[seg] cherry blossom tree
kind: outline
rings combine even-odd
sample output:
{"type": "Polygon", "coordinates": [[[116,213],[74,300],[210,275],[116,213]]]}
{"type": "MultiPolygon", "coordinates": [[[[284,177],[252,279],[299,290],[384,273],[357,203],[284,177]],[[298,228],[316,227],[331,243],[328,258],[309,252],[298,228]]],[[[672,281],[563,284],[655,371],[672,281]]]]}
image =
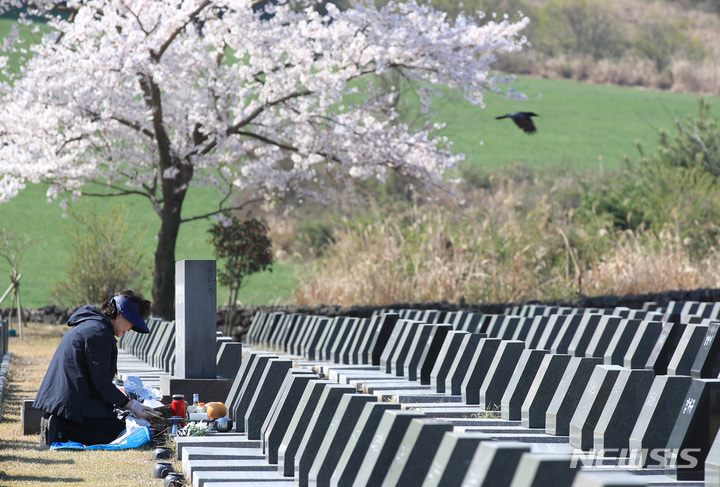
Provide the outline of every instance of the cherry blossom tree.
{"type": "MultiPolygon", "coordinates": [[[[448,139],[434,136],[435,125],[412,129],[398,119],[391,94],[373,82],[377,75],[393,69],[416,85],[422,106],[429,109],[436,85],[461,90],[470,104],[482,105],[484,91],[500,91],[499,84],[509,79],[490,72],[496,53],[519,51],[526,41],[520,32],[529,20],[486,19],[480,14],[452,19],[424,4],[391,2],[382,8],[361,0],[342,10],[329,3],[319,10],[312,0],[280,0],[269,2],[246,0],[70,0],[53,5],[43,2],[33,14],[47,16],[50,33],[28,46],[14,30],[5,40],[6,53],[14,39],[16,49],[29,52],[18,74],[9,72],[7,58],[0,58],[7,80],[0,89],[0,201],[10,200],[29,183],[49,183],[49,198],[88,195],[136,195],[144,197],[160,219],[152,291],[155,316],[173,318],[175,246],[181,224],[213,214],[184,215],[183,202],[190,185],[215,186],[219,191],[217,212],[242,206],[251,198],[278,198],[289,192],[330,200],[353,181],[373,178],[381,182],[394,170],[424,185],[444,187],[446,170],[455,166],[462,156],[451,154],[448,139]],[[252,195],[239,200],[234,194],[252,195]]],[[[4,10],[27,2],[0,0],[4,10]]]]}

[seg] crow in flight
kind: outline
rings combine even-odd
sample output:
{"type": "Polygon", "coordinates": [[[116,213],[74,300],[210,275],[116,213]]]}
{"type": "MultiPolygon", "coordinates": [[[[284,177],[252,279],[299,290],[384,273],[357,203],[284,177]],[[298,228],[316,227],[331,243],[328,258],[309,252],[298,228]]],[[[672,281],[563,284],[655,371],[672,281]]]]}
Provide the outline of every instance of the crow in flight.
{"type": "Polygon", "coordinates": [[[500,116],[495,119],[501,119],[508,118],[512,119],[515,124],[526,133],[531,134],[536,133],[536,128],[531,118],[538,115],[532,112],[517,112],[513,113],[500,116]]]}

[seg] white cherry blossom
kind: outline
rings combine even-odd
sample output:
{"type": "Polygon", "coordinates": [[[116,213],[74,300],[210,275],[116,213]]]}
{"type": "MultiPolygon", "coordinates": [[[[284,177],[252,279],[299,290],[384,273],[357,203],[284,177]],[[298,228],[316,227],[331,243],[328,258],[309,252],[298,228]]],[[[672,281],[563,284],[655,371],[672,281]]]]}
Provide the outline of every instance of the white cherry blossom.
{"type": "MultiPolygon", "coordinates": [[[[64,16],[44,2],[37,8],[49,18],[52,32],[35,45],[21,44],[14,29],[3,42],[6,49],[30,49],[20,73],[11,76],[3,57],[0,68],[9,81],[0,86],[0,202],[10,200],[29,183],[50,182],[49,198],[66,193],[92,195],[101,183],[112,194],[137,194],[146,197],[161,220],[156,254],[153,292],[154,314],[168,318],[173,315],[175,240],[181,223],[211,215],[187,215],[180,213],[188,187],[200,184],[218,188],[223,196],[231,190],[278,197],[290,191],[302,196],[327,198],[354,179],[384,179],[391,170],[418,180],[416,184],[444,186],[444,173],[463,157],[451,153],[448,139],[435,137],[432,125],[415,130],[401,122],[385,91],[374,85],[375,75],[396,69],[417,88],[423,110],[429,114],[435,86],[443,85],[462,91],[470,104],[482,105],[482,94],[508,79],[490,74],[496,53],[518,51],[526,41],[520,32],[529,21],[489,20],[464,15],[452,20],[425,4],[391,2],[381,9],[366,1],[355,1],[344,11],[329,3],[323,17],[309,0],[286,0],[264,3],[248,0],[71,0],[61,3],[64,16]]],[[[23,4],[18,0],[0,0],[2,10],[23,4]]]]}

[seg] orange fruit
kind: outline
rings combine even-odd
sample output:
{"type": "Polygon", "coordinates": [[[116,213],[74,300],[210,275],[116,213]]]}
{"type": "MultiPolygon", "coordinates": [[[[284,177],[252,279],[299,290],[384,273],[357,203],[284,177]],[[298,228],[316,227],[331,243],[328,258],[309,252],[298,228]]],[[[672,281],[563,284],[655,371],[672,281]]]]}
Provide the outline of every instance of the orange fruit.
{"type": "Polygon", "coordinates": [[[221,402],[211,402],[206,404],[207,414],[209,419],[214,420],[226,416],[227,412],[226,406],[221,402]]]}

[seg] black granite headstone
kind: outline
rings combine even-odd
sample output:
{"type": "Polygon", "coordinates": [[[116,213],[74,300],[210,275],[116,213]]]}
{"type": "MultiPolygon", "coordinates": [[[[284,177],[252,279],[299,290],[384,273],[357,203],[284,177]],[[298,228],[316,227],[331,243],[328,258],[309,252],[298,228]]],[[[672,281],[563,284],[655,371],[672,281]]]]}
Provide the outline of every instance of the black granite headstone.
{"type": "Polygon", "coordinates": [[[550,318],[548,316],[538,315],[532,317],[532,321],[529,332],[525,339],[526,347],[534,349],[539,348],[539,344],[540,340],[550,318]]]}
{"type": "Polygon", "coordinates": [[[717,378],[720,374],[720,340],[717,336],[720,323],[712,323],[708,326],[708,330],[698,351],[697,356],[691,368],[691,374],[693,378],[717,378]]]}
{"type": "Polygon", "coordinates": [[[507,387],[501,399],[501,418],[507,420],[520,420],[522,416],[521,410],[530,388],[538,372],[541,363],[548,352],[544,350],[526,350],[522,351],[520,358],[513,372],[507,387]]]}
{"type": "Polygon", "coordinates": [[[404,319],[399,319],[393,328],[392,332],[382,353],[379,364],[382,371],[394,374],[392,359],[396,355],[397,350],[406,339],[412,327],[416,326],[417,322],[404,319]]]}
{"type": "Polygon", "coordinates": [[[663,325],[663,329],[649,356],[645,366],[646,369],[654,370],[656,375],[667,375],[667,367],[673,354],[677,348],[687,324],[681,323],[668,322],[663,325]]]}
{"type": "Polygon", "coordinates": [[[372,443],[376,432],[385,412],[389,410],[400,410],[400,403],[369,403],[364,406],[363,410],[343,451],[336,467],[331,476],[330,485],[334,487],[349,487],[354,484],[360,467],[366,454],[372,443]]]}
{"type": "Polygon", "coordinates": [[[567,455],[548,453],[526,453],[523,454],[517,467],[511,485],[513,487],[539,487],[543,486],[562,487],[572,487],[576,475],[580,469],[579,465],[573,465],[571,456],[567,455]]]}
{"type": "Polygon", "coordinates": [[[262,430],[263,448],[268,464],[278,464],[278,450],[297,408],[298,403],[303,395],[308,383],[318,377],[314,374],[302,373],[295,369],[291,369],[285,379],[284,383],[272,410],[263,425],[262,430]]]}
{"type": "Polygon", "coordinates": [[[653,371],[638,369],[621,369],[608,399],[595,427],[593,434],[594,447],[595,451],[605,450],[605,456],[628,456],[622,450],[629,450],[629,439],[654,379],[653,371]]]}
{"type": "Polygon", "coordinates": [[[708,325],[691,324],[686,325],[680,340],[667,365],[667,375],[690,375],[692,367],[697,357],[708,330],[708,325]]]}
{"type": "Polygon", "coordinates": [[[704,487],[720,487],[720,435],[716,435],[715,439],[712,444],[706,459],[705,461],[704,480],[704,487]]]}
{"type": "Polygon", "coordinates": [[[605,351],[604,358],[605,365],[624,365],[624,358],[631,343],[641,323],[639,319],[621,319],[605,351]]]}
{"type": "MultiPolygon", "coordinates": [[[[235,420],[235,409],[242,396],[243,391],[247,389],[247,385],[250,381],[250,375],[254,372],[257,361],[260,357],[265,357],[264,361],[270,358],[277,358],[277,355],[268,352],[260,351],[251,351],[246,354],[239,370],[234,379],[227,397],[224,402],[228,410],[228,418],[235,420]]],[[[258,376],[256,380],[259,380],[259,374],[258,376]]],[[[244,425],[240,427],[245,428],[244,425]]]]}
{"type": "Polygon", "coordinates": [[[312,486],[321,485],[329,485],[330,479],[335,469],[366,404],[377,402],[377,397],[367,394],[346,394],[341,399],[336,412],[332,419],[318,452],[308,473],[308,484],[312,486]]]}
{"type": "Polygon", "coordinates": [[[482,338],[479,342],[463,380],[461,387],[462,401],[467,404],[480,404],[480,389],[501,343],[503,340],[491,338],[482,338]]]}
{"type": "Polygon", "coordinates": [[[402,441],[413,419],[424,417],[422,413],[415,411],[408,411],[389,410],[384,412],[372,441],[362,461],[355,480],[356,485],[381,485],[393,462],[402,441]]]}
{"type": "Polygon", "coordinates": [[[402,376],[411,381],[416,381],[420,379],[417,373],[417,366],[420,361],[425,345],[431,338],[435,325],[429,324],[420,324],[410,338],[406,348],[407,352],[403,355],[402,351],[397,357],[398,362],[394,366],[395,375],[402,376]]]}
{"type": "Polygon", "coordinates": [[[383,485],[394,486],[418,486],[422,485],[445,434],[453,430],[452,423],[432,418],[416,418],[411,421],[388,470],[383,481],[383,485]]]}
{"type": "Polygon", "coordinates": [[[703,480],[704,474],[704,462],[720,426],[720,379],[692,379],[688,392],[669,438],[666,448],[671,459],[670,464],[676,466],[676,476],[678,480],[703,480]],[[698,460],[694,464],[691,460],[698,460]]]}
{"type": "MultiPolygon", "coordinates": [[[[427,385],[431,385],[431,374],[443,344],[448,333],[452,331],[452,326],[444,324],[434,324],[429,340],[425,344],[416,367],[416,375],[420,380],[421,384],[427,385]]],[[[413,364],[411,361],[411,368],[413,364]]]]}
{"type": "Polygon", "coordinates": [[[367,346],[361,348],[361,353],[366,350],[368,350],[370,355],[369,362],[373,365],[380,365],[380,360],[382,355],[399,317],[398,313],[386,313],[379,318],[376,325],[375,332],[370,335],[371,339],[367,346]]]}
{"type": "Polygon", "coordinates": [[[481,441],[491,441],[491,436],[481,433],[461,433],[449,432],[444,435],[421,487],[451,487],[461,485],[474,455],[481,441]]]}
{"type": "Polygon", "coordinates": [[[554,342],[563,326],[564,322],[570,318],[568,315],[556,314],[549,316],[544,329],[538,342],[536,348],[543,349],[550,351],[554,342]]]}
{"type": "Polygon", "coordinates": [[[430,375],[430,381],[431,389],[435,392],[442,393],[446,392],[445,381],[451,368],[453,363],[458,359],[458,352],[465,336],[470,334],[464,331],[450,331],[447,335],[443,343],[434,366],[430,375]]]}
{"type": "Polygon", "coordinates": [[[585,350],[585,357],[593,357],[604,358],[610,344],[624,318],[612,315],[602,315],[596,329],[585,350]]]}
{"type": "Polygon", "coordinates": [[[295,478],[299,486],[304,487],[308,486],[308,474],[320,448],[340,402],[344,395],[350,395],[356,392],[354,387],[333,383],[324,385],[322,393],[315,407],[304,434],[295,454],[294,460],[295,478]]]}
{"type": "Polygon", "coordinates": [[[592,313],[585,313],[582,317],[572,338],[568,346],[567,353],[574,356],[586,356],[586,352],[591,343],[591,341],[604,315],[592,313]]]}
{"type": "Polygon", "coordinates": [[[530,452],[530,445],[525,443],[506,441],[483,441],[475,451],[462,485],[464,487],[491,487],[510,486],[523,454],[530,452]]]}
{"type": "Polygon", "coordinates": [[[295,455],[302,441],[326,386],[332,384],[338,385],[331,381],[325,380],[311,380],[308,383],[299,402],[295,406],[295,411],[289,423],[284,436],[277,451],[278,465],[278,470],[281,475],[292,477],[294,474],[294,463],[295,455]]]}
{"type": "Polygon", "coordinates": [[[581,450],[588,451],[592,449],[594,440],[593,433],[604,408],[609,398],[622,367],[611,365],[597,365],[594,370],[588,382],[570,422],[569,435],[570,445],[581,450]]]}
{"type": "Polygon", "coordinates": [[[552,353],[561,354],[569,354],[569,347],[577,331],[579,326],[583,319],[583,314],[575,314],[569,316],[563,323],[550,349],[552,353]]]}
{"type": "Polygon", "coordinates": [[[528,428],[544,428],[546,420],[546,413],[557,389],[563,377],[571,356],[566,354],[549,354],[544,356],[521,408],[521,416],[522,426],[528,428]]]}
{"type": "Polygon", "coordinates": [[[471,333],[463,338],[463,340],[458,351],[458,358],[452,364],[448,372],[445,382],[445,392],[454,395],[462,395],[462,385],[475,353],[480,345],[483,335],[475,333],[471,333]]]}
{"type": "Polygon", "coordinates": [[[550,435],[561,436],[569,436],[570,422],[581,399],[582,395],[596,365],[602,363],[598,358],[572,357],[569,361],[562,378],[548,407],[546,418],[545,432],[550,435]]]}
{"type": "Polygon", "coordinates": [[[243,419],[245,426],[244,431],[246,432],[247,438],[256,440],[261,439],[262,427],[275,400],[283,384],[289,370],[292,366],[292,361],[283,359],[270,359],[267,364],[260,379],[252,398],[247,407],[243,419]]]}
{"type": "Polygon", "coordinates": [[[503,340],[497,351],[480,388],[479,393],[479,403],[481,407],[486,410],[500,410],[503,396],[512,377],[515,369],[525,348],[525,344],[521,341],[503,340]]]}
{"type": "Polygon", "coordinates": [[[671,433],[692,381],[691,377],[679,376],[656,376],[647,395],[629,438],[630,465],[641,467],[662,468],[665,463],[660,463],[654,458],[650,457],[650,451],[656,451],[655,456],[662,459],[664,455],[659,454],[657,450],[664,449],[671,433]]]}
{"type": "Polygon", "coordinates": [[[624,357],[622,365],[626,368],[636,369],[637,368],[644,368],[663,330],[663,323],[655,321],[646,322],[644,320],[640,325],[631,342],[624,357]]]}

